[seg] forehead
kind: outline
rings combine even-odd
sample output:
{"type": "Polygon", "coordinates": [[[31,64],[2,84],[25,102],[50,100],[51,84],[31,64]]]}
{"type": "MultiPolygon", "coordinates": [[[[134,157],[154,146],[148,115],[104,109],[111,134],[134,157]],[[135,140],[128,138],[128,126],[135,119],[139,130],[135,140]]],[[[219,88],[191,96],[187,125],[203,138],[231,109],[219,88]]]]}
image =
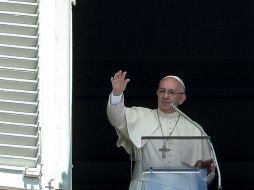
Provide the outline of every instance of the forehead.
{"type": "Polygon", "coordinates": [[[180,82],[173,78],[164,78],[166,79],[162,79],[159,84],[159,88],[172,89],[176,89],[180,86],[180,82]]]}

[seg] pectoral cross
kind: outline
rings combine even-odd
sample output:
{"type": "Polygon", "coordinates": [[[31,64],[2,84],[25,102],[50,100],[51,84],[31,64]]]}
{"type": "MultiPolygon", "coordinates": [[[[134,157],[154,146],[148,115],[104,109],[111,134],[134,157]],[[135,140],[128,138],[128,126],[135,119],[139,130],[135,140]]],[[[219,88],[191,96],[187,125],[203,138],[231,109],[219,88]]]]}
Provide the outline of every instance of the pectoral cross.
{"type": "Polygon", "coordinates": [[[165,159],[166,157],[166,152],[170,151],[170,149],[168,148],[166,148],[166,144],[163,144],[163,147],[158,150],[162,152],[162,158],[165,159]]]}

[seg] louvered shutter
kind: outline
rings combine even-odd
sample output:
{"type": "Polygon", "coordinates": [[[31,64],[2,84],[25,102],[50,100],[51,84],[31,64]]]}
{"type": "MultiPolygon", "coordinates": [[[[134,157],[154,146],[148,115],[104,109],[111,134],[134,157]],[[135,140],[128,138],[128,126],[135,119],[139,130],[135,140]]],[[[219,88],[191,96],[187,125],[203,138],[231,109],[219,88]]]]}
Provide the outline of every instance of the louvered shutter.
{"type": "Polygon", "coordinates": [[[40,158],[40,127],[38,121],[38,67],[38,4],[37,0],[0,0],[0,163],[1,167],[23,168],[25,167],[34,168],[38,166],[40,158]]]}

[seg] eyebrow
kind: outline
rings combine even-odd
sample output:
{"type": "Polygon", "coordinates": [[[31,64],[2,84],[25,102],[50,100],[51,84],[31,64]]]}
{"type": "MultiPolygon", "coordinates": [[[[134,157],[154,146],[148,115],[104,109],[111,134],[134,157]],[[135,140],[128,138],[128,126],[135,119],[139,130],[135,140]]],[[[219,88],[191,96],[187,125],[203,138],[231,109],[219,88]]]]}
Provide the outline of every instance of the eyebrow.
{"type": "Polygon", "coordinates": [[[169,90],[174,91],[178,91],[175,89],[171,89],[173,88],[168,89],[164,88],[158,88],[158,90],[166,90],[171,91],[169,90]]]}

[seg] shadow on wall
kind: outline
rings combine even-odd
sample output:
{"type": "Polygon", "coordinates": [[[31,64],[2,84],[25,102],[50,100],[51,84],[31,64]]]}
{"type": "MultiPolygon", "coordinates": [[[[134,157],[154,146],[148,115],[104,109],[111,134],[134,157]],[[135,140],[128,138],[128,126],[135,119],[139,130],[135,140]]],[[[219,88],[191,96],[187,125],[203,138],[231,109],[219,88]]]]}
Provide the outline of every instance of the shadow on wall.
{"type": "Polygon", "coordinates": [[[39,189],[41,190],[43,189],[41,185],[41,179],[36,177],[28,177],[24,176],[23,179],[24,185],[24,189],[33,189],[31,190],[35,189],[39,189]]]}
{"type": "Polygon", "coordinates": [[[59,189],[64,190],[69,190],[70,185],[70,181],[69,176],[66,172],[63,172],[61,176],[61,180],[62,179],[60,184],[59,185],[59,189]]]}

